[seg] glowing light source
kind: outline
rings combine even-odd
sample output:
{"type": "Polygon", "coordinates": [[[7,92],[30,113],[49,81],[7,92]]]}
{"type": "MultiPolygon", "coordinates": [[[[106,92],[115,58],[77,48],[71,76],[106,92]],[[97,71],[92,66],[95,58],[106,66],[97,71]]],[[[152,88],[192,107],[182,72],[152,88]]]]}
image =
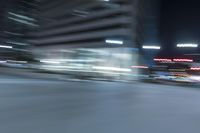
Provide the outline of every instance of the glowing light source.
{"type": "Polygon", "coordinates": [[[149,69],[148,68],[147,66],[130,66],[133,68],[145,69],[149,69]]]}
{"type": "Polygon", "coordinates": [[[68,62],[75,62],[73,63],[78,62],[95,62],[99,61],[100,62],[104,60],[98,59],[43,59],[40,61],[44,62],[48,62],[46,63],[51,62],[57,62],[61,63],[68,62]]]}
{"type": "Polygon", "coordinates": [[[21,23],[32,26],[37,27],[39,26],[35,24],[27,21],[25,20],[23,20],[11,17],[8,17],[8,19],[21,23]]]}
{"type": "Polygon", "coordinates": [[[126,68],[110,67],[100,66],[94,66],[91,68],[98,70],[112,71],[126,72],[130,72],[133,70],[126,68]]]}
{"type": "Polygon", "coordinates": [[[0,60],[0,63],[7,63],[7,61],[0,60]]]}
{"type": "Polygon", "coordinates": [[[193,60],[191,59],[173,59],[174,62],[193,62],[193,60]]]}
{"type": "Polygon", "coordinates": [[[190,70],[196,71],[200,71],[200,67],[191,67],[190,70]]]}
{"type": "Polygon", "coordinates": [[[149,46],[145,45],[141,48],[146,49],[153,49],[158,50],[162,48],[159,46],[149,46]]]}
{"type": "Polygon", "coordinates": [[[177,47],[182,48],[197,48],[198,46],[198,44],[177,44],[177,47]]]}
{"type": "Polygon", "coordinates": [[[154,61],[163,62],[194,62],[193,59],[174,59],[160,58],[155,58],[154,61]]]}
{"type": "Polygon", "coordinates": [[[5,48],[12,49],[14,47],[5,45],[0,45],[0,48],[5,48]]]}
{"type": "Polygon", "coordinates": [[[110,44],[114,44],[123,45],[125,43],[123,41],[119,40],[106,40],[106,43],[110,44]]]}
{"type": "Polygon", "coordinates": [[[19,18],[31,21],[36,21],[36,20],[30,17],[18,14],[17,14],[10,12],[9,13],[9,14],[19,18]]]}
{"type": "Polygon", "coordinates": [[[168,59],[160,58],[155,58],[154,61],[163,62],[172,62],[172,59],[168,59]]]}
{"type": "Polygon", "coordinates": [[[54,64],[60,64],[60,62],[59,61],[49,60],[40,60],[41,63],[54,64]]]}
{"type": "Polygon", "coordinates": [[[191,76],[190,79],[198,81],[200,81],[200,76],[191,76]]]}

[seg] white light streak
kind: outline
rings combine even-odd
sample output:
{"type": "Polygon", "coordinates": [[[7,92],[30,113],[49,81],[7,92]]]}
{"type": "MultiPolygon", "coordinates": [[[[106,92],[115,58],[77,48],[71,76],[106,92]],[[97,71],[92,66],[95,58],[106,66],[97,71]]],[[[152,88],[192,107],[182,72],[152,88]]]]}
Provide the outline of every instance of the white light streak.
{"type": "Polygon", "coordinates": [[[200,81],[200,76],[190,76],[190,79],[198,81],[200,81]]]}
{"type": "Polygon", "coordinates": [[[11,17],[8,17],[8,19],[21,23],[32,26],[37,27],[39,26],[33,23],[31,23],[25,20],[22,20],[11,17]]]}
{"type": "Polygon", "coordinates": [[[197,48],[198,46],[198,44],[177,44],[177,47],[182,48],[197,48]]]}
{"type": "Polygon", "coordinates": [[[133,68],[146,69],[150,68],[147,66],[130,66],[133,68]]]}
{"type": "Polygon", "coordinates": [[[0,48],[5,48],[12,49],[14,47],[5,45],[0,45],[0,48]]]}
{"type": "Polygon", "coordinates": [[[130,72],[133,70],[126,68],[110,67],[100,66],[94,66],[91,68],[98,70],[112,71],[126,72],[130,72]]]}
{"type": "Polygon", "coordinates": [[[36,20],[30,17],[18,14],[10,12],[9,13],[9,14],[19,18],[24,19],[30,21],[36,21],[36,20]]]}
{"type": "Polygon", "coordinates": [[[193,59],[173,59],[174,62],[193,62],[193,59]]]}
{"type": "Polygon", "coordinates": [[[41,63],[54,64],[60,64],[60,62],[59,61],[47,60],[40,60],[41,63]]]}
{"type": "Polygon", "coordinates": [[[163,59],[159,58],[161,59],[154,59],[154,61],[165,62],[172,62],[172,59],[163,59]]]}
{"type": "Polygon", "coordinates": [[[162,48],[159,46],[151,46],[145,45],[141,48],[146,49],[153,49],[158,50],[162,48]]]}
{"type": "Polygon", "coordinates": [[[123,41],[119,40],[106,40],[106,43],[110,44],[114,44],[123,45],[125,43],[123,41]]]}

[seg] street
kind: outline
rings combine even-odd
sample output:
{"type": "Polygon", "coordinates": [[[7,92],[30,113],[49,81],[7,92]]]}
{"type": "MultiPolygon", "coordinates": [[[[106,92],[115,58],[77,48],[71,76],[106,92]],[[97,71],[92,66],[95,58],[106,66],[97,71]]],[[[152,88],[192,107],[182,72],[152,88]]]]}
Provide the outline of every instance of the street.
{"type": "Polygon", "coordinates": [[[88,82],[76,81],[58,81],[21,78],[16,76],[0,76],[0,132],[3,133],[200,133],[200,90],[197,88],[193,88],[164,85],[148,84],[135,82],[131,83],[102,82],[94,81],[88,82]]]}

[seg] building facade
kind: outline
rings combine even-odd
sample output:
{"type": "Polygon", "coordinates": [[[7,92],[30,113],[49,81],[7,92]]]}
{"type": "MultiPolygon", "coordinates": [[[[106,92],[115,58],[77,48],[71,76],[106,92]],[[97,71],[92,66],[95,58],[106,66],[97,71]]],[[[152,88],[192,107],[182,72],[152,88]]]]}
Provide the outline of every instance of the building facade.
{"type": "Polygon", "coordinates": [[[33,37],[28,41],[35,46],[32,50],[37,60],[43,63],[43,68],[51,70],[72,71],[85,72],[97,72],[105,75],[110,75],[117,74],[117,78],[124,77],[121,75],[137,75],[139,70],[131,68],[133,66],[137,66],[139,62],[140,47],[144,40],[144,29],[145,24],[144,20],[145,10],[144,6],[145,0],[77,0],[70,1],[62,0],[55,0],[57,1],[44,0],[40,1],[39,17],[38,21],[40,27],[38,31],[32,32],[29,35],[33,37]]]}
{"type": "MultiPolygon", "coordinates": [[[[29,55],[30,50],[34,57],[34,59],[40,62],[38,67],[45,69],[56,71],[63,71],[75,73],[76,72],[84,74],[92,73],[92,75],[115,76],[116,78],[129,77],[138,75],[138,71],[134,66],[140,65],[140,49],[145,39],[146,17],[148,10],[147,5],[150,5],[144,0],[75,0],[71,1],[63,0],[58,0],[54,1],[50,0],[17,0],[13,3],[13,7],[6,10],[4,33],[4,42],[7,46],[11,46],[9,50],[16,51],[24,56],[29,55]]],[[[18,57],[15,54],[14,57],[18,57]]]]}
{"type": "Polygon", "coordinates": [[[28,33],[38,29],[39,27],[37,20],[38,10],[38,1],[36,0],[19,0],[15,1],[10,1],[9,5],[5,6],[3,10],[1,24],[1,41],[1,48],[0,46],[1,52],[1,60],[30,60],[31,56],[30,50],[29,52],[27,49],[29,46],[30,48],[32,44],[27,41],[30,37],[29,38],[28,33]]]}

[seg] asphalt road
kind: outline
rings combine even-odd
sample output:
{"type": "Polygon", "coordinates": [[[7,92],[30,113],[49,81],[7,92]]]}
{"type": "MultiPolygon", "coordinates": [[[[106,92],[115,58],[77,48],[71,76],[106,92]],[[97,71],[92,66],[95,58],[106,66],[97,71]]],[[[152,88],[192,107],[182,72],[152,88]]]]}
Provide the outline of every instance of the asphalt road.
{"type": "Polygon", "coordinates": [[[93,82],[72,82],[54,81],[30,79],[8,76],[0,76],[0,133],[200,133],[200,90],[192,88],[182,87],[178,87],[163,85],[137,83],[135,82],[131,84],[129,83],[93,82]]]}

